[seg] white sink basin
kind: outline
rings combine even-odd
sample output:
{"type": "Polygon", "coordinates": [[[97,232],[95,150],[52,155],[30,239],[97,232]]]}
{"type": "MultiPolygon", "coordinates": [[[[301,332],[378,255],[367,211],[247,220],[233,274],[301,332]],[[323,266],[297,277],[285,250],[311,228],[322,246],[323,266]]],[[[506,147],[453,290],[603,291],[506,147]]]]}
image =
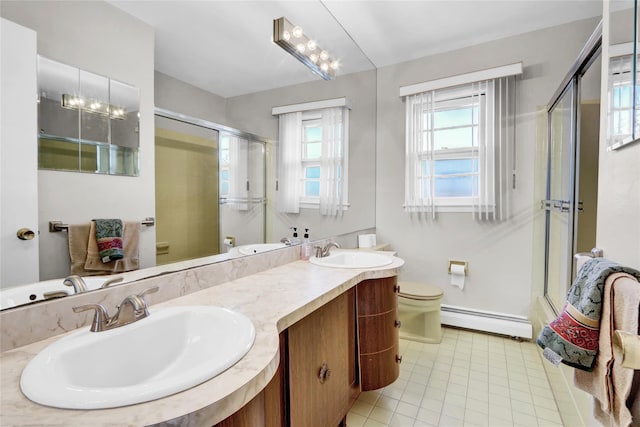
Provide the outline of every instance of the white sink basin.
{"type": "Polygon", "coordinates": [[[320,258],[314,257],[309,258],[309,261],[314,264],[327,267],[340,268],[371,268],[380,267],[391,264],[393,262],[393,258],[389,255],[374,252],[360,251],[340,251],[332,250],[328,256],[320,258]]]}
{"type": "Polygon", "coordinates": [[[252,244],[240,246],[236,248],[239,253],[243,255],[250,255],[264,252],[282,248],[284,248],[287,246],[283,243],[266,243],[262,244],[252,244]]]}
{"type": "Polygon", "coordinates": [[[97,409],[118,407],[153,400],[188,389],[214,377],[238,362],[249,350],[254,343],[255,329],[250,320],[243,315],[221,307],[185,306],[153,310],[149,317],[128,325],[102,332],[91,332],[87,329],[65,337],[48,346],[31,360],[22,373],[21,386],[23,393],[34,402],[53,407],[75,409],[97,409]]]}

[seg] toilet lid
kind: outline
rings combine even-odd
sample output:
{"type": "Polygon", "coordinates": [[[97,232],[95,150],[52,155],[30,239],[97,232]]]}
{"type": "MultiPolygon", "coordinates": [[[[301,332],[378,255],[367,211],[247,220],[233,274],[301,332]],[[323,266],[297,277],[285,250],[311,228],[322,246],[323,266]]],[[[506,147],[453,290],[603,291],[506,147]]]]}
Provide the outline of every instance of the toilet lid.
{"type": "Polygon", "coordinates": [[[407,298],[421,300],[427,300],[439,298],[443,295],[443,290],[435,286],[429,284],[417,282],[399,282],[400,290],[399,295],[407,298]]]}

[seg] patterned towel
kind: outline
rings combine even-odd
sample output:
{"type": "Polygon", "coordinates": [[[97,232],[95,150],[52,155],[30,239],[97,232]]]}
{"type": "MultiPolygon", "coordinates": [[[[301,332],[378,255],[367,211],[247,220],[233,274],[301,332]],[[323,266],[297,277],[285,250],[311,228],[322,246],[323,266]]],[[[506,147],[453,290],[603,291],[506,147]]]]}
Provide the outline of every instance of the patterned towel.
{"type": "Polygon", "coordinates": [[[640,279],[640,272],[634,269],[628,268],[602,258],[594,258],[586,261],[580,269],[568,293],[567,302],[561,314],[551,323],[542,330],[537,340],[538,345],[545,349],[545,357],[552,361],[561,362],[572,367],[588,371],[593,369],[598,349],[599,332],[605,280],[611,274],[619,272],[627,273],[640,279]]]}
{"type": "Polygon", "coordinates": [[[122,259],[124,255],[122,235],[123,229],[123,225],[121,219],[94,219],[96,227],[96,240],[98,245],[99,255],[103,263],[107,263],[114,260],[122,259]]]}

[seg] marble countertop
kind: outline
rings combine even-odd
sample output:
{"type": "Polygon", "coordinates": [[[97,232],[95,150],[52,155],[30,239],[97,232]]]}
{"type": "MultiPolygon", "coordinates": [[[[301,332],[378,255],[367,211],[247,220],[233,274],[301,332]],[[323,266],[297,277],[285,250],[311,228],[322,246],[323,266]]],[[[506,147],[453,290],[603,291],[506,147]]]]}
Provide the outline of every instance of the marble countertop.
{"type": "Polygon", "coordinates": [[[255,342],[247,355],[231,368],[208,381],[185,391],[157,400],[119,408],[96,410],[69,410],[46,407],[32,402],[21,394],[19,383],[22,370],[39,351],[67,334],[58,336],[4,352],[0,356],[0,425],[57,425],[74,426],[101,425],[134,426],[155,424],[189,426],[212,425],[224,419],[242,407],[263,389],[275,374],[279,361],[279,333],[363,280],[395,276],[404,262],[395,256],[393,263],[384,267],[372,269],[337,269],[318,266],[305,261],[297,261],[151,306],[150,311],[170,306],[207,305],[226,307],[239,312],[251,319],[256,329],[255,342]]]}

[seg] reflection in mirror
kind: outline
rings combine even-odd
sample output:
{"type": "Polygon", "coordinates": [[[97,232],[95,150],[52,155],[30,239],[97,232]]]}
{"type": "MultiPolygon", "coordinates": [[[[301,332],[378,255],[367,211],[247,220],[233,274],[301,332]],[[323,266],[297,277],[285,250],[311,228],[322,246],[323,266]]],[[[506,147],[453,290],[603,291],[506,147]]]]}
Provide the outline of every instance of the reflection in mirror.
{"type": "MultiPolygon", "coordinates": [[[[59,283],[68,272],[67,233],[47,233],[47,222],[82,223],[101,214],[133,220],[155,215],[158,225],[146,231],[140,254],[146,268],[122,274],[126,282],[212,263],[280,246],[280,238],[293,237],[289,227],[310,228],[311,240],[348,235],[350,240],[360,229],[370,233],[375,225],[375,183],[376,97],[376,68],[321,1],[306,2],[265,2],[250,11],[240,2],[89,2],[79,9],[65,3],[5,2],[1,15],[38,32],[39,54],[52,57],[94,72],[96,77],[109,76],[133,83],[142,90],[110,81],[107,101],[114,107],[125,107],[123,113],[131,122],[110,118],[108,129],[112,138],[107,145],[102,137],[87,138],[88,128],[80,137],[80,121],[92,118],[78,109],[60,108],[62,94],[81,95],[80,69],[56,62],[63,71],[50,73],[53,83],[61,83],[61,88],[45,89],[45,78],[39,77],[42,91],[59,94],[50,98],[58,109],[70,117],[38,128],[45,130],[40,141],[41,169],[56,169],[56,162],[66,161],[61,170],[124,174],[132,165],[138,168],[137,153],[139,136],[140,147],[153,149],[155,142],[152,108],[163,108],[264,136],[263,141],[246,137],[240,152],[246,153],[246,177],[224,173],[230,187],[228,196],[219,195],[221,170],[216,166],[205,182],[216,193],[206,202],[210,216],[193,231],[179,232],[183,222],[165,221],[165,225],[176,230],[180,237],[161,236],[162,213],[148,211],[155,203],[155,190],[154,156],[141,158],[143,168],[135,180],[117,177],[110,186],[98,175],[91,177],[40,170],[38,188],[31,187],[26,191],[40,195],[40,237],[32,241],[40,248],[40,280],[56,279],[59,283]],[[353,100],[350,142],[350,209],[339,219],[322,217],[313,209],[290,215],[278,214],[272,206],[275,186],[275,142],[278,138],[278,120],[269,113],[274,106],[313,101],[346,96],[353,100]],[[336,80],[324,82],[270,41],[272,20],[278,16],[287,16],[308,27],[311,33],[324,34],[323,45],[341,58],[341,67],[336,80]],[[259,24],[233,40],[223,37],[209,37],[215,45],[186,60],[179,55],[194,48],[193,38],[167,37],[167,30],[174,31],[177,26],[147,25],[149,15],[159,11],[175,16],[176,12],[204,16],[201,9],[226,17],[225,22],[234,22],[233,16],[242,16],[242,22],[268,23],[265,38],[259,24]],[[221,52],[237,42],[243,47],[235,52],[258,52],[260,67],[243,67],[221,52]],[[122,28],[121,32],[90,46],[81,42],[78,35],[91,33],[97,25],[122,28]],[[179,253],[177,237],[190,241],[201,235],[207,236],[207,251],[194,254],[179,253]],[[119,196],[94,201],[94,190],[106,185],[119,196]],[[79,191],[91,192],[91,203],[78,209],[72,208],[79,191]],[[53,130],[53,126],[69,120],[75,123],[71,133],[53,130]],[[233,180],[246,183],[239,194],[230,193],[233,180]],[[114,137],[135,128],[135,140],[114,137]],[[124,160],[124,167],[113,169],[113,157],[124,160]],[[229,236],[237,249],[231,253],[224,242],[229,236]],[[129,88],[135,92],[135,105],[129,106],[129,88]],[[53,77],[63,75],[66,68],[70,77],[57,81],[53,77]],[[164,260],[161,255],[176,255],[178,261],[164,260]],[[119,197],[127,202],[126,208],[118,205],[119,197]],[[74,28],[68,32],[60,32],[57,27],[74,28]],[[205,74],[210,85],[198,79],[205,74]],[[55,29],[44,24],[56,21],[55,29]],[[56,193],[55,188],[65,188],[64,192],[56,193]]],[[[226,33],[229,29],[204,23],[188,20],[191,25],[226,33]]],[[[222,126],[214,141],[220,144],[228,127],[222,126]]],[[[157,166],[166,172],[162,179],[172,179],[168,167],[157,166]]],[[[211,144],[214,137],[195,134],[211,144]]],[[[1,289],[8,289],[18,284],[4,282],[1,289]]],[[[215,154],[207,156],[218,162],[217,146],[215,154]]]]}
{"type": "Polygon", "coordinates": [[[637,26],[637,0],[626,0],[615,3],[616,8],[610,12],[609,50],[608,101],[607,146],[608,150],[616,149],[637,140],[640,136],[640,92],[637,62],[638,48],[638,36],[635,30],[637,26]]]}
{"type": "Polygon", "coordinates": [[[139,118],[139,90],[132,86],[40,56],[38,56],[38,88],[39,98],[38,117],[39,127],[39,169],[45,169],[134,176],[138,176],[139,118]]]}
{"type": "Polygon", "coordinates": [[[236,245],[263,243],[265,239],[266,167],[265,139],[214,123],[159,109],[156,118],[156,218],[157,222],[156,259],[158,265],[213,255],[227,252],[236,245]]]}

